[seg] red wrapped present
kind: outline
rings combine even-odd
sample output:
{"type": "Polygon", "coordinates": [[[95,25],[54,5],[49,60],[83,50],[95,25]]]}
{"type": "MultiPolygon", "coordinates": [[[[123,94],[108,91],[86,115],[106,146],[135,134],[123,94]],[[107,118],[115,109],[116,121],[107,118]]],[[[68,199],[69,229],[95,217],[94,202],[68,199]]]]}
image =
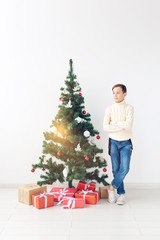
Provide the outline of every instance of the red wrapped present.
{"type": "Polygon", "coordinates": [[[54,196],[53,194],[44,192],[43,194],[33,195],[32,196],[32,200],[33,206],[37,208],[38,209],[46,208],[54,206],[54,196]]]}
{"type": "Polygon", "coordinates": [[[101,200],[100,199],[100,191],[92,191],[97,194],[97,201],[101,200]]]}
{"type": "Polygon", "coordinates": [[[75,198],[82,198],[84,199],[86,204],[97,204],[97,202],[99,198],[99,193],[97,192],[93,192],[92,190],[88,190],[84,191],[85,190],[81,190],[76,193],[75,194],[75,198]]]}
{"type": "Polygon", "coordinates": [[[85,200],[82,198],[75,198],[69,197],[65,197],[62,199],[63,203],[63,208],[67,209],[80,208],[84,208],[85,200]]]}
{"type": "Polygon", "coordinates": [[[74,197],[76,192],[79,190],[76,188],[65,188],[53,187],[50,192],[52,192],[54,195],[54,201],[57,202],[62,200],[64,196],[67,197],[74,197]]]}
{"type": "Polygon", "coordinates": [[[95,182],[88,180],[86,181],[79,181],[78,186],[77,185],[78,190],[90,190],[95,191],[96,186],[96,182],[95,182]]]}

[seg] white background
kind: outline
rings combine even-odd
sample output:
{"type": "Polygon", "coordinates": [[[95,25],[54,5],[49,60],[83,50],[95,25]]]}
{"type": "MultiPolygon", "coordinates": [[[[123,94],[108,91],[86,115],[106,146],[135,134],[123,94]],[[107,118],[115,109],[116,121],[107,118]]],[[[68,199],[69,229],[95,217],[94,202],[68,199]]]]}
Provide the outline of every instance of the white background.
{"type": "Polygon", "coordinates": [[[75,73],[80,84],[85,101],[86,110],[91,114],[92,122],[95,128],[100,131],[101,139],[97,141],[98,146],[104,149],[104,156],[108,162],[109,182],[112,178],[110,159],[107,153],[107,132],[103,131],[102,123],[106,107],[113,103],[111,89],[114,84],[119,83],[126,84],[128,91],[126,102],[134,106],[135,114],[132,139],[134,147],[131,162],[131,169],[126,178],[126,183],[160,183],[160,144],[159,138],[160,110],[159,106],[160,72],[160,1],[152,0],[59,0],[36,0],[16,0],[12,1],[2,0],[0,4],[0,114],[0,184],[29,183],[38,181],[40,172],[30,173],[32,163],[37,163],[42,150],[43,132],[50,130],[50,125],[58,110],[60,91],[69,69],[69,58],[73,59],[75,73]]]}

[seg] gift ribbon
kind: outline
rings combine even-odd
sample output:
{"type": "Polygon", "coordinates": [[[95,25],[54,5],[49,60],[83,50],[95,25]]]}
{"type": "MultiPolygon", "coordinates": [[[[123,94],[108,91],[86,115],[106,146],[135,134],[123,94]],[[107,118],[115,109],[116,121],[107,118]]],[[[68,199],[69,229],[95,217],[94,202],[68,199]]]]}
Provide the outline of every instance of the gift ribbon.
{"type": "Polygon", "coordinates": [[[63,206],[63,208],[66,207],[71,209],[75,208],[75,198],[70,198],[64,197],[64,199],[69,199],[68,204],[63,206]]]}
{"type": "Polygon", "coordinates": [[[76,198],[68,197],[64,197],[57,205],[61,204],[64,200],[69,200],[67,205],[63,205],[63,208],[66,208],[64,207],[71,209],[75,208],[75,201],[78,200],[83,200],[80,198],[76,198]]]}
{"type": "Polygon", "coordinates": [[[36,200],[38,197],[43,198],[41,197],[45,197],[45,208],[47,208],[47,195],[54,195],[55,197],[54,193],[47,193],[44,191],[43,195],[42,193],[39,195],[34,197],[34,204],[36,208],[36,200]]]}
{"type": "Polygon", "coordinates": [[[99,200],[98,197],[98,192],[92,192],[97,194],[97,202],[99,200]]]}
{"type": "Polygon", "coordinates": [[[88,193],[96,193],[97,195],[97,202],[99,200],[98,197],[98,192],[95,192],[91,190],[85,190],[87,191],[81,190],[83,191],[79,192],[79,194],[83,194],[83,198],[85,199],[85,195],[88,193]]]}
{"type": "Polygon", "coordinates": [[[67,192],[70,190],[67,190],[65,187],[64,189],[60,189],[60,191],[58,192],[51,192],[54,194],[60,194],[58,198],[58,202],[59,201],[61,200],[59,199],[67,194],[73,194],[75,193],[71,193],[67,192]]]}
{"type": "Polygon", "coordinates": [[[80,192],[79,193],[79,194],[83,194],[84,201],[86,202],[85,198],[86,194],[90,193],[94,193],[93,192],[92,190],[85,190],[87,191],[83,190],[80,192]]]}
{"type": "Polygon", "coordinates": [[[83,183],[85,183],[85,190],[87,190],[88,186],[89,188],[91,184],[96,185],[96,182],[94,182],[90,180],[87,180],[83,183]]]}
{"type": "Polygon", "coordinates": [[[64,200],[69,200],[67,205],[64,205],[63,208],[65,207],[70,208],[70,209],[75,208],[75,198],[69,197],[65,197],[56,205],[60,205],[64,200]]]}

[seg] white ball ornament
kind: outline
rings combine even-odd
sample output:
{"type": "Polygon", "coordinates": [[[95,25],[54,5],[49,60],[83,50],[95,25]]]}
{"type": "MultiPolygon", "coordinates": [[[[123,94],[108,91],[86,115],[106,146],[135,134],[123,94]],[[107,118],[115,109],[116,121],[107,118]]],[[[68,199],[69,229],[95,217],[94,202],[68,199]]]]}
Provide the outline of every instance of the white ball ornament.
{"type": "Polygon", "coordinates": [[[87,130],[83,133],[85,137],[89,137],[90,136],[90,132],[87,130]]]}

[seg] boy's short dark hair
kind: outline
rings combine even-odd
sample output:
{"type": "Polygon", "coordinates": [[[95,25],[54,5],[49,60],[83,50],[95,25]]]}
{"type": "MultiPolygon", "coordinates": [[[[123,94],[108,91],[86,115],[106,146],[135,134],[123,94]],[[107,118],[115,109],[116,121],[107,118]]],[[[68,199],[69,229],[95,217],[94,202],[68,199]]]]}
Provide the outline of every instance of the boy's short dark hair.
{"type": "Polygon", "coordinates": [[[127,92],[127,89],[125,85],[121,84],[117,84],[112,87],[112,92],[114,88],[117,87],[121,87],[121,88],[124,94],[125,93],[127,92]]]}

